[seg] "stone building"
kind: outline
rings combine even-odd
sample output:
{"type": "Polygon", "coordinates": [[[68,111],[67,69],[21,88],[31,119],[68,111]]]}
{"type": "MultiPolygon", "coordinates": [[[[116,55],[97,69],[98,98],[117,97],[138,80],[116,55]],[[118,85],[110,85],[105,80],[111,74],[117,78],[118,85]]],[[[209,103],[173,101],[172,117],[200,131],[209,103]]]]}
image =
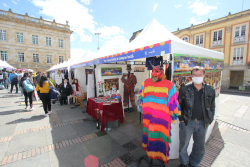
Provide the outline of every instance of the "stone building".
{"type": "Polygon", "coordinates": [[[70,37],[72,33],[67,21],[65,25],[56,23],[54,19],[52,23],[51,21],[43,20],[41,16],[40,19],[29,17],[28,14],[22,15],[14,13],[9,8],[9,11],[0,10],[0,46],[1,60],[6,61],[11,65],[17,68],[21,68],[32,69],[35,71],[45,71],[54,65],[58,64],[64,61],[67,61],[70,57],[70,37]]]}
{"type": "MultiPolygon", "coordinates": [[[[250,54],[249,50],[250,45],[249,41],[250,37],[249,29],[250,21],[250,10],[248,10],[233,14],[229,13],[227,16],[214,20],[207,19],[207,22],[196,25],[191,25],[190,27],[172,32],[175,35],[185,41],[198,46],[217,51],[223,52],[225,56],[224,61],[224,65],[222,81],[222,88],[238,87],[250,81],[250,54]]],[[[132,40],[142,31],[140,30],[133,33],[132,40]]]]}

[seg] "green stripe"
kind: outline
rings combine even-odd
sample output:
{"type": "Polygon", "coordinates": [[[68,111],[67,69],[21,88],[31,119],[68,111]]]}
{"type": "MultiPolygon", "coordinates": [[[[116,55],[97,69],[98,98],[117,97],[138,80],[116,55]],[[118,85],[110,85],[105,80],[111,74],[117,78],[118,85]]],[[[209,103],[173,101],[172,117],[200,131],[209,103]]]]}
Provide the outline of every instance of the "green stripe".
{"type": "Polygon", "coordinates": [[[171,143],[171,136],[170,138],[164,135],[163,133],[159,132],[154,132],[148,131],[148,129],[144,127],[142,131],[143,131],[143,132],[148,134],[148,137],[152,138],[157,139],[161,138],[163,141],[171,143]]]}

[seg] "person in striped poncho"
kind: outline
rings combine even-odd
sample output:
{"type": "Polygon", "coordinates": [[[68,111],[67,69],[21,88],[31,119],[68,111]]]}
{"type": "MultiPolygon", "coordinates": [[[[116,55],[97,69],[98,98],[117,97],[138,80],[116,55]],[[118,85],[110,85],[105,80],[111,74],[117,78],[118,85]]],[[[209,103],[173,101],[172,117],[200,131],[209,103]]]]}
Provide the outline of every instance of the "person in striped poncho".
{"type": "Polygon", "coordinates": [[[171,143],[171,123],[176,123],[176,121],[181,112],[180,111],[180,107],[178,101],[178,97],[176,89],[172,82],[168,80],[161,80],[164,74],[163,69],[158,66],[153,68],[152,79],[147,79],[142,83],[140,93],[139,104],[142,108],[143,118],[143,132],[142,143],[143,149],[147,152],[147,156],[152,159],[158,159],[162,160],[166,165],[169,158],[169,152],[170,150],[169,143],[171,143]]]}

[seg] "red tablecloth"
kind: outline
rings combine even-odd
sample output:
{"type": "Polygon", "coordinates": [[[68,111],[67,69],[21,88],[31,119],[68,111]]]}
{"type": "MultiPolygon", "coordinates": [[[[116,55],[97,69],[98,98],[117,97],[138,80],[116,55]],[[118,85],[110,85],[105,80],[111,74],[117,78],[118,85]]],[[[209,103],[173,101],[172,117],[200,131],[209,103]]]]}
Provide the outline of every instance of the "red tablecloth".
{"type": "Polygon", "coordinates": [[[99,109],[100,112],[102,109],[103,113],[101,117],[101,113],[99,113],[99,121],[101,124],[101,132],[103,132],[106,126],[106,124],[108,121],[112,121],[119,120],[120,118],[120,123],[122,123],[124,122],[123,111],[122,104],[121,102],[117,103],[113,103],[110,105],[103,105],[103,103],[97,103],[92,99],[88,98],[87,106],[86,111],[86,112],[94,118],[97,119],[97,117],[95,109],[99,109]]]}

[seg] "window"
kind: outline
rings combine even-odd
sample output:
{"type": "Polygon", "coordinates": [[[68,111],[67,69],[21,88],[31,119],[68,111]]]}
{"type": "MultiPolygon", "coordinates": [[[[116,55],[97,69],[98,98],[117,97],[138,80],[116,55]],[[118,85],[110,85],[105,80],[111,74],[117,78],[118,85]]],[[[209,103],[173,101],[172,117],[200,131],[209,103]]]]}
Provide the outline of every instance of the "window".
{"type": "Polygon", "coordinates": [[[222,45],[222,30],[218,30],[220,31],[214,31],[213,36],[213,46],[220,45],[222,45]]]}
{"type": "Polygon", "coordinates": [[[244,49],[244,47],[240,47],[242,48],[234,48],[233,57],[233,65],[242,65],[243,63],[244,49]]]}
{"type": "Polygon", "coordinates": [[[62,39],[58,39],[58,47],[63,48],[63,40],[62,39]]]}
{"type": "Polygon", "coordinates": [[[24,53],[18,52],[18,62],[24,62],[24,53]]]}
{"type": "Polygon", "coordinates": [[[32,44],[34,44],[38,45],[38,36],[36,35],[32,35],[32,44]]]}
{"type": "Polygon", "coordinates": [[[1,60],[4,61],[8,61],[8,52],[6,51],[0,51],[1,53],[1,60]]]}
{"type": "Polygon", "coordinates": [[[0,30],[0,40],[5,41],[7,40],[7,37],[6,30],[0,30]]]}
{"type": "Polygon", "coordinates": [[[246,37],[246,25],[242,25],[244,26],[239,26],[235,28],[235,33],[234,42],[244,42],[246,37]]]}
{"type": "Polygon", "coordinates": [[[23,33],[17,33],[17,42],[19,43],[23,43],[23,33]]]}
{"type": "Polygon", "coordinates": [[[39,54],[33,54],[33,63],[39,63],[39,54]]]}
{"type": "Polygon", "coordinates": [[[51,46],[51,38],[50,37],[46,37],[46,46],[51,46]]]}
{"type": "Polygon", "coordinates": [[[63,63],[63,56],[59,56],[59,63],[63,63]]]}
{"type": "Polygon", "coordinates": [[[51,55],[47,55],[47,64],[51,64],[52,62],[52,56],[51,55]]]}
{"type": "Polygon", "coordinates": [[[186,42],[188,42],[188,37],[183,37],[182,40],[186,42]]]}
{"type": "Polygon", "coordinates": [[[202,48],[203,44],[203,35],[197,35],[196,38],[196,44],[197,46],[201,46],[202,48]]]}
{"type": "Polygon", "coordinates": [[[246,32],[246,25],[241,26],[237,27],[235,29],[235,37],[244,36],[245,36],[246,32]]]}

